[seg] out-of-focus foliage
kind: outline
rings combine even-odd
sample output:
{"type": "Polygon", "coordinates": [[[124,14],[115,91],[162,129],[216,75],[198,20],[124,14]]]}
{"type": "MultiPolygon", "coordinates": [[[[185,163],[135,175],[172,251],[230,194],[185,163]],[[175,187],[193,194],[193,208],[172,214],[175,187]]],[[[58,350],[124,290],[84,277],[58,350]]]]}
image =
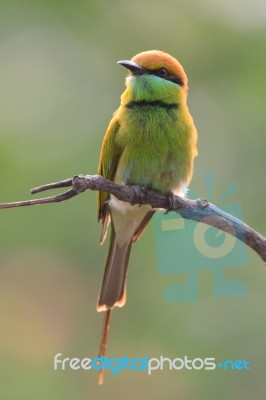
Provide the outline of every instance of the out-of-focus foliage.
{"type": "MultiPolygon", "coordinates": [[[[0,1],[0,202],[27,198],[31,187],[72,176],[78,173],[96,173],[102,137],[124,87],[125,70],[115,64],[117,60],[130,58],[138,52],[151,49],[161,49],[177,57],[184,66],[189,78],[189,106],[199,132],[199,154],[191,187],[199,196],[205,196],[204,175],[208,171],[216,174],[212,202],[235,181],[240,189],[228,199],[242,204],[246,222],[265,234],[265,174],[266,4],[261,1],[166,0],[162,2],[147,1],[97,0],[0,1]]],[[[261,261],[250,251],[247,267],[228,269],[228,276],[244,280],[249,290],[248,297],[241,299],[227,298],[223,300],[213,297],[211,275],[206,272],[200,276],[200,300],[196,303],[165,303],[162,290],[171,283],[180,281],[180,276],[160,276],[156,262],[152,225],[134,248],[128,278],[128,301],[124,310],[114,310],[108,355],[117,357],[128,356],[209,357],[240,359],[247,358],[251,363],[251,372],[232,371],[197,372],[157,371],[150,377],[143,372],[126,371],[114,376],[107,372],[104,388],[97,387],[95,371],[53,371],[53,356],[60,351],[65,356],[94,357],[97,353],[102,316],[96,313],[95,306],[107,248],[98,246],[99,228],[96,217],[96,193],[86,193],[64,204],[0,211],[0,397],[9,400],[25,399],[29,400],[64,399],[150,398],[220,400],[260,398],[265,394],[265,329],[266,274],[261,261]]]]}

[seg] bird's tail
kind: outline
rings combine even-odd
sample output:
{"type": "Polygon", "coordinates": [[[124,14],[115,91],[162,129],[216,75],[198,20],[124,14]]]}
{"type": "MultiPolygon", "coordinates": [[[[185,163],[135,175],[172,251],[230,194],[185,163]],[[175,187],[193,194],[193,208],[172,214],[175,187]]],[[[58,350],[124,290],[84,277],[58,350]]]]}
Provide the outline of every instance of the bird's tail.
{"type": "Polygon", "coordinates": [[[128,263],[132,242],[132,240],[120,247],[117,241],[115,231],[112,224],[111,237],[108,255],[107,257],[105,269],[101,287],[100,294],[98,299],[97,310],[98,312],[110,310],[115,306],[121,307],[125,304],[126,298],[126,290],[125,285],[126,275],[128,263]]]}
{"type": "MultiPolygon", "coordinates": [[[[99,358],[105,357],[109,330],[111,314],[112,310],[110,309],[105,312],[105,316],[103,325],[101,341],[100,340],[100,345],[98,357],[99,358]]],[[[101,369],[99,370],[98,381],[99,384],[103,384],[104,380],[104,369],[103,365],[101,365],[101,369]]]]}
{"type": "MultiPolygon", "coordinates": [[[[100,292],[98,300],[97,309],[98,312],[105,311],[105,315],[102,334],[99,351],[99,357],[105,357],[112,308],[115,306],[121,307],[125,304],[126,298],[126,289],[125,285],[127,268],[132,242],[132,240],[120,247],[117,241],[115,231],[112,224],[110,245],[100,292]]],[[[103,366],[99,372],[99,377],[98,381],[101,385],[103,382],[103,366]]]]}

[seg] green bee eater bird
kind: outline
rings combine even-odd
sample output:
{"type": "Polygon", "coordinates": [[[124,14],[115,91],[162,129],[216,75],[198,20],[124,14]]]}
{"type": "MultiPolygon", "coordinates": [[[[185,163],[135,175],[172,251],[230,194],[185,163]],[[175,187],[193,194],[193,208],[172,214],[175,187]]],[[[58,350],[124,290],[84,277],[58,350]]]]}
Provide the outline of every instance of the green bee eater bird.
{"type": "MultiPolygon", "coordinates": [[[[170,55],[161,51],[154,50],[139,53],[130,61],[125,60],[117,62],[128,69],[129,73],[126,79],[126,89],[122,95],[120,107],[114,113],[104,137],[101,150],[98,173],[107,179],[127,185],[136,185],[165,193],[171,192],[178,194],[189,184],[193,171],[193,161],[197,153],[197,133],[186,103],[188,90],[186,73],[180,63],[170,55]]],[[[139,238],[155,211],[148,205],[136,206],[121,201],[105,192],[99,192],[98,201],[99,219],[102,223],[101,244],[104,240],[109,223],[111,221],[111,234],[110,245],[97,306],[97,310],[106,312],[103,332],[100,349],[100,356],[105,354],[108,329],[111,311],[115,306],[122,307],[126,300],[126,289],[125,285],[128,262],[132,244],[139,238]]]]}

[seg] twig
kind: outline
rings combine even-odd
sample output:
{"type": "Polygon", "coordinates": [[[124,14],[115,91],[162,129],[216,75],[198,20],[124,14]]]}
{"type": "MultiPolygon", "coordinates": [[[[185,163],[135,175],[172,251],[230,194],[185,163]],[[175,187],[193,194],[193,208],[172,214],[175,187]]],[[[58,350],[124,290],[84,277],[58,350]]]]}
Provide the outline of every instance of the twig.
{"type": "Polygon", "coordinates": [[[266,238],[243,222],[235,217],[224,212],[214,205],[210,203],[205,199],[191,200],[183,197],[171,195],[167,195],[154,191],[147,190],[138,186],[128,186],[116,184],[98,175],[79,175],[72,178],[45,185],[32,189],[31,193],[37,193],[52,189],[73,186],[70,190],[58,195],[44,198],[0,204],[0,209],[44,204],[61,202],[69,199],[89,189],[93,190],[109,192],[115,196],[120,200],[133,204],[149,204],[154,208],[162,208],[168,211],[174,211],[180,214],[183,218],[201,222],[218,228],[236,237],[254,250],[261,258],[266,263],[266,238]]]}

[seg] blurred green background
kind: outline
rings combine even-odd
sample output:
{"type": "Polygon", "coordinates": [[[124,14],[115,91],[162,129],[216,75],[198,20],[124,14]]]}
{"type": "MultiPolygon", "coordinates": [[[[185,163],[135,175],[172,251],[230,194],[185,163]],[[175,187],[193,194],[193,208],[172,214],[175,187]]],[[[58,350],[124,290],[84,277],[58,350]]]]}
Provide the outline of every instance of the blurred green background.
{"type": "MultiPolygon", "coordinates": [[[[189,77],[189,106],[199,132],[199,154],[191,187],[199,196],[205,196],[204,174],[211,171],[215,176],[213,203],[233,183],[237,183],[240,189],[227,200],[241,203],[246,222],[265,235],[265,134],[266,128],[265,105],[266,81],[266,3],[259,0],[250,1],[210,0],[151,1],[53,0],[0,0],[0,202],[30,198],[29,189],[40,184],[67,178],[79,173],[96,174],[101,140],[124,87],[125,70],[115,64],[117,60],[130,58],[138,52],[151,49],[161,49],[177,57],[183,65],[189,77]]],[[[248,265],[227,270],[229,276],[245,281],[249,291],[247,298],[218,299],[213,296],[211,274],[207,271],[200,274],[200,300],[196,303],[165,303],[162,291],[172,283],[180,281],[178,276],[163,276],[159,274],[156,259],[152,224],[133,250],[128,277],[128,299],[125,309],[114,311],[108,351],[109,356],[129,356],[207,357],[245,359],[251,362],[251,371],[157,371],[149,377],[145,372],[124,371],[115,376],[107,371],[104,386],[98,387],[96,371],[53,371],[53,356],[60,351],[65,356],[92,357],[97,354],[102,318],[95,309],[107,248],[98,245],[100,229],[96,216],[96,192],[88,192],[63,204],[0,211],[0,399],[65,399],[150,398],[157,399],[208,400],[265,398],[265,331],[266,273],[262,261],[250,250],[248,265]]]]}

